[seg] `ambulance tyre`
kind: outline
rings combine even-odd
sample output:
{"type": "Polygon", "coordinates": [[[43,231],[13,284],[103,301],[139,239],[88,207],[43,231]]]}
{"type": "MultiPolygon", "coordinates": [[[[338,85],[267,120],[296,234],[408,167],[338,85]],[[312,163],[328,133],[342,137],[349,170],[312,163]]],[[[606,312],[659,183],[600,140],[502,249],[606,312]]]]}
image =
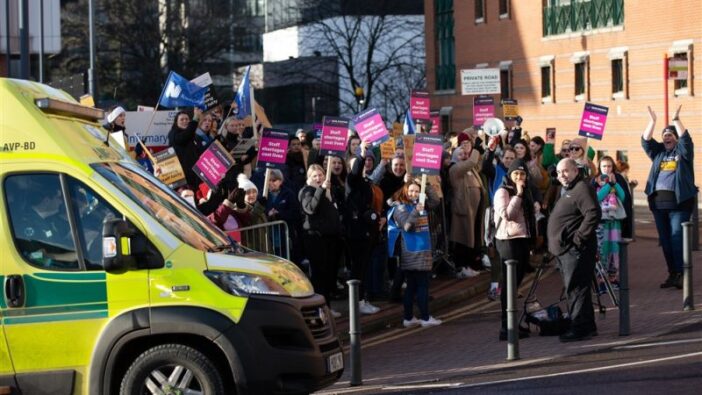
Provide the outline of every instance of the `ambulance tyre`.
{"type": "Polygon", "coordinates": [[[124,395],[139,394],[181,393],[174,391],[181,390],[190,390],[190,393],[213,394],[224,394],[223,382],[220,374],[215,366],[208,357],[193,348],[178,344],[164,344],[149,349],[143,353],[133,362],[124,376],[121,383],[120,394],[124,395]]]}

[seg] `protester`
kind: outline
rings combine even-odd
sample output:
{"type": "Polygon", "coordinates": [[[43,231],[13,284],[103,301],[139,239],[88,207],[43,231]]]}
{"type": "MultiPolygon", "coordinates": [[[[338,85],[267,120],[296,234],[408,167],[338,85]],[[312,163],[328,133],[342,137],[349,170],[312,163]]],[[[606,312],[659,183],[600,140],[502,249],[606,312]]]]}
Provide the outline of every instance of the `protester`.
{"type": "MultiPolygon", "coordinates": [[[[303,241],[305,248],[305,253],[310,262],[311,268],[311,280],[316,292],[324,296],[329,306],[331,300],[330,295],[336,284],[336,267],[334,263],[338,262],[339,256],[338,252],[341,244],[342,226],[340,218],[331,190],[332,185],[330,181],[325,179],[325,173],[321,166],[314,164],[309,167],[307,174],[307,185],[300,190],[299,199],[303,214],[303,241]]],[[[332,314],[337,318],[340,314],[332,310],[332,314]]]]}
{"type": "Polygon", "coordinates": [[[562,342],[585,340],[597,334],[591,295],[597,247],[596,228],[601,218],[601,211],[593,190],[583,179],[574,159],[561,159],[557,166],[558,181],[563,185],[563,191],[553,207],[548,223],[548,249],[557,259],[563,280],[571,322],[569,330],[559,337],[562,342]]]}
{"type": "MultiPolygon", "coordinates": [[[[599,162],[599,173],[591,181],[593,187],[596,191],[602,214],[602,218],[597,229],[597,235],[599,254],[599,260],[609,277],[609,282],[613,285],[618,285],[619,263],[619,244],[622,239],[622,222],[627,216],[626,204],[630,204],[630,197],[625,191],[626,185],[621,183],[623,179],[619,180],[615,171],[614,160],[608,156],[603,156],[599,162]]],[[[603,279],[597,278],[599,286],[601,292],[604,286],[603,279]]]]}
{"type": "Polygon", "coordinates": [[[648,126],[644,129],[641,142],[645,153],[652,161],[651,167],[645,189],[650,208],[653,214],[659,236],[659,241],[663,251],[669,274],[667,279],[659,286],[663,288],[675,287],[682,290],[683,284],[683,260],[682,223],[689,221],[694,207],[697,190],[695,183],[693,166],[694,144],[688,131],[684,127],[679,118],[681,105],[676,111],[672,119],[673,124],[665,127],[662,132],[662,143],[652,138],[656,122],[656,113],[648,106],[649,118],[648,126]]]}
{"type": "Polygon", "coordinates": [[[174,148],[178,159],[185,174],[187,183],[192,190],[196,190],[200,182],[199,177],[192,171],[192,167],[196,162],[200,155],[196,156],[196,152],[193,146],[194,142],[195,132],[198,127],[199,119],[203,112],[196,108],[194,114],[192,121],[188,112],[184,111],[180,111],[175,117],[174,122],[168,135],[168,145],[174,148]]]}
{"type": "Polygon", "coordinates": [[[361,139],[355,133],[348,139],[346,155],[346,159],[347,167],[349,168],[351,167],[350,162],[355,156],[360,144],[361,144],[361,139]]]}
{"type": "Polygon", "coordinates": [[[367,176],[365,163],[368,156],[372,155],[369,143],[365,142],[360,145],[360,150],[350,161],[351,168],[346,180],[347,188],[345,221],[346,225],[346,237],[349,256],[351,263],[351,278],[361,281],[359,288],[359,295],[361,299],[359,310],[362,314],[373,314],[381,310],[366,300],[366,289],[363,279],[370,261],[373,248],[378,237],[380,214],[373,209],[374,191],[371,181],[367,176]]]}
{"type": "Polygon", "coordinates": [[[456,163],[449,170],[449,177],[453,190],[451,214],[452,214],[450,240],[454,247],[454,256],[458,278],[465,278],[477,276],[481,267],[479,253],[482,242],[482,224],[480,220],[482,209],[482,183],[478,172],[481,166],[479,153],[472,149],[472,140],[468,139],[454,151],[452,160],[456,163]]]}
{"type": "MultiPolygon", "coordinates": [[[[516,289],[520,286],[525,273],[529,265],[530,245],[534,240],[536,228],[534,214],[534,203],[527,182],[529,176],[528,165],[520,158],[511,163],[503,182],[495,194],[494,201],[494,220],[496,228],[496,245],[502,264],[501,288],[506,290],[506,278],[507,270],[505,262],[509,260],[516,260],[516,289]]],[[[499,334],[499,340],[507,340],[507,333],[506,292],[501,292],[501,328],[499,334]]],[[[519,338],[528,337],[529,330],[519,327],[519,338]]]]}
{"type": "Polygon", "coordinates": [[[588,156],[587,153],[589,149],[587,142],[587,138],[583,137],[577,137],[572,140],[569,147],[569,158],[573,159],[581,170],[582,175],[584,180],[588,180],[597,173],[597,167],[588,156]]]}
{"type": "Polygon", "coordinates": [[[303,252],[300,244],[298,243],[301,226],[300,219],[301,213],[298,199],[294,192],[284,183],[284,177],[282,173],[279,169],[269,169],[268,198],[262,198],[262,204],[264,205],[266,217],[269,222],[280,220],[285,221],[288,227],[289,236],[289,240],[277,239],[273,240],[274,247],[281,252],[288,242],[291,250],[291,260],[298,264],[301,262],[303,252]]]}
{"type": "Polygon", "coordinates": [[[292,137],[289,139],[288,150],[286,157],[286,173],[285,177],[287,186],[296,194],[305,184],[305,176],[307,165],[306,165],[301,143],[298,137],[292,137]]]}
{"type": "Polygon", "coordinates": [[[129,151],[129,135],[127,134],[125,122],[126,122],[126,112],[124,108],[120,106],[115,106],[108,110],[106,129],[111,133],[115,133],[122,132],[123,145],[124,149],[128,151],[131,158],[136,160],[136,159],[144,156],[144,152],[143,147],[139,144],[134,145],[134,151],[129,151]]]}
{"type": "MultiPolygon", "coordinates": [[[[432,266],[432,250],[427,213],[424,205],[418,202],[421,185],[420,180],[414,180],[409,182],[393,196],[391,208],[388,214],[388,250],[391,255],[400,254],[400,266],[405,275],[407,282],[404,299],[403,327],[409,327],[419,325],[426,327],[439,325],[443,322],[429,315],[429,283],[432,266]],[[413,308],[415,297],[420,311],[420,319],[416,318],[413,313],[413,308]]],[[[430,209],[438,205],[438,198],[435,194],[431,185],[426,185],[426,192],[427,196],[425,204],[430,209]]]]}
{"type": "Polygon", "coordinates": [[[550,179],[547,171],[543,164],[543,150],[545,143],[543,139],[539,136],[535,136],[529,140],[529,149],[532,159],[527,162],[529,170],[531,182],[539,191],[542,197],[545,195],[550,185],[550,179]]]}

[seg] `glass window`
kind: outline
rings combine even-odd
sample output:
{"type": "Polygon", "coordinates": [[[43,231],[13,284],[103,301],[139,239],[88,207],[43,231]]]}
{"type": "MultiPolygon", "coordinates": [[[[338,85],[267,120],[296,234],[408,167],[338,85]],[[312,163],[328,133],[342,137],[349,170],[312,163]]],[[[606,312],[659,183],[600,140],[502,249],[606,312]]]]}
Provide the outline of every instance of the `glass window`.
{"type": "Polygon", "coordinates": [[[612,86],[612,94],[623,93],[624,87],[624,80],[623,59],[613,59],[611,62],[612,86]]]}
{"type": "Polygon", "coordinates": [[[106,201],[86,186],[75,179],[69,178],[68,182],[70,195],[73,203],[73,208],[76,219],[76,225],[85,264],[87,270],[102,270],[102,229],[103,223],[106,219],[115,218],[120,218],[123,216],[117,211],[106,201]]]}
{"type": "Polygon", "coordinates": [[[511,68],[505,68],[500,70],[501,98],[512,98],[512,93],[511,68]]]}
{"type": "Polygon", "coordinates": [[[509,0],[499,0],[499,11],[500,17],[508,16],[509,14],[509,0]]]}
{"type": "Polygon", "coordinates": [[[225,234],[211,224],[207,219],[177,196],[170,190],[136,165],[111,163],[94,165],[93,168],[107,180],[129,197],[163,226],[182,241],[195,248],[205,251],[213,251],[230,246],[230,242],[225,234]]]}
{"type": "Polygon", "coordinates": [[[79,270],[80,266],[75,243],[71,229],[65,198],[61,184],[61,177],[57,174],[39,174],[35,173],[12,175],[7,177],[4,183],[5,198],[7,203],[10,222],[16,248],[25,260],[36,266],[51,270],[79,270]]]}
{"type": "Polygon", "coordinates": [[[453,0],[436,0],[435,5],[435,22],[436,26],[435,37],[435,63],[436,67],[435,72],[435,82],[436,90],[448,90],[455,89],[455,81],[456,77],[455,64],[454,18],[453,11],[453,0]]]}
{"type": "Polygon", "coordinates": [[[475,0],[475,18],[476,22],[481,22],[485,20],[485,0],[475,0]]]}
{"type": "Polygon", "coordinates": [[[575,96],[584,95],[586,92],[586,62],[575,63],[575,96]]]}
{"type": "MultiPolygon", "coordinates": [[[[686,93],[685,91],[688,87],[689,71],[688,74],[688,78],[684,79],[675,79],[674,84],[675,94],[681,94],[686,93]]],[[[676,60],[688,62],[688,57],[686,52],[681,52],[679,53],[675,53],[672,57],[676,60]]]]}
{"type": "Polygon", "coordinates": [[[551,97],[551,66],[541,66],[541,98],[547,98],[551,97]]]}

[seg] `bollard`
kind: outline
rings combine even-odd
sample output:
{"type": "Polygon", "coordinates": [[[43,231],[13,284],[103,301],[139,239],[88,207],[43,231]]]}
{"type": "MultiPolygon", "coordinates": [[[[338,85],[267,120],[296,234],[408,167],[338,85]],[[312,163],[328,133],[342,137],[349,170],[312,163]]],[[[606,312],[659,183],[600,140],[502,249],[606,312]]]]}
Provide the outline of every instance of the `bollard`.
{"type": "Polygon", "coordinates": [[[508,351],[507,360],[511,361],[520,359],[519,352],[519,340],[516,315],[516,265],[519,263],[515,260],[507,260],[505,263],[507,267],[507,279],[506,283],[507,291],[507,308],[506,306],[507,320],[508,351]]]}
{"type": "Polygon", "coordinates": [[[699,201],[698,199],[699,193],[695,195],[694,206],[693,211],[691,216],[692,228],[692,251],[699,251],[699,201]]]}
{"type": "Polygon", "coordinates": [[[619,276],[619,336],[626,336],[630,335],[630,311],[629,288],[628,263],[628,245],[634,240],[627,238],[623,238],[620,242],[620,253],[619,276]]]}
{"type": "Polygon", "coordinates": [[[361,332],[360,323],[359,300],[359,290],[360,280],[347,280],[349,291],[349,326],[350,348],[350,357],[351,373],[350,386],[358,386],[362,385],[361,358],[361,332]]]}
{"type": "Polygon", "coordinates": [[[693,275],[692,258],[692,222],[682,222],[683,234],[683,270],[684,274],[683,281],[683,311],[689,311],[694,310],[694,306],[692,280],[693,275]]]}

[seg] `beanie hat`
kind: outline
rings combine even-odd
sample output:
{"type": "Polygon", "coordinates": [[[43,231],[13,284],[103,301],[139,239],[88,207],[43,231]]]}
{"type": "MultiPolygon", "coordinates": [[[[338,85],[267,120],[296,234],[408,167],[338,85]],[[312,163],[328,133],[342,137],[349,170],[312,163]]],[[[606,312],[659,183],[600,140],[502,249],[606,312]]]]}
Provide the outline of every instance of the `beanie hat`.
{"type": "Polygon", "coordinates": [[[528,168],[526,162],[521,159],[515,159],[511,164],[509,168],[508,169],[507,175],[510,176],[512,172],[519,170],[524,171],[527,175],[528,178],[528,168]]]}
{"type": "Polygon", "coordinates": [[[459,133],[457,139],[459,147],[464,141],[469,141],[472,143],[473,143],[473,139],[472,138],[469,134],[462,132],[463,133],[459,133]]]}
{"type": "Polygon", "coordinates": [[[662,132],[662,135],[664,135],[667,133],[673,134],[676,139],[676,141],[679,137],[676,129],[674,125],[669,125],[665,127],[662,132]]]}
{"type": "Polygon", "coordinates": [[[126,113],[125,109],[120,106],[118,106],[112,110],[107,117],[107,119],[108,123],[112,123],[122,114],[126,113]]]}
{"type": "Polygon", "coordinates": [[[242,173],[238,175],[237,179],[239,188],[244,189],[242,190],[247,191],[253,189],[257,191],[259,191],[254,183],[250,181],[246,175],[242,173]]]}

